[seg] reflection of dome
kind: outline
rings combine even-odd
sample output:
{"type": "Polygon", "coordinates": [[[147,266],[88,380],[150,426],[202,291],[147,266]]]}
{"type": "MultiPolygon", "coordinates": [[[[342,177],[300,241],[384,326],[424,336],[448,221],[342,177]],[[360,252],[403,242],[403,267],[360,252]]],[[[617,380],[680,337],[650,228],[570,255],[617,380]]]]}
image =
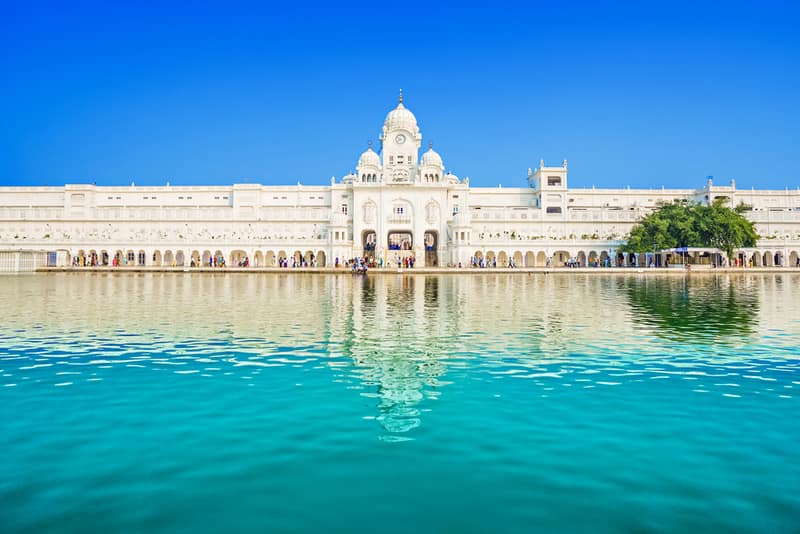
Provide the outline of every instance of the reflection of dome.
{"type": "Polygon", "coordinates": [[[436,167],[443,168],[443,162],[441,157],[431,146],[428,151],[423,154],[421,161],[421,166],[432,166],[436,167]]]}
{"type": "Polygon", "coordinates": [[[366,151],[362,153],[359,159],[358,165],[360,168],[365,166],[369,166],[380,167],[380,156],[370,147],[366,151]]]}

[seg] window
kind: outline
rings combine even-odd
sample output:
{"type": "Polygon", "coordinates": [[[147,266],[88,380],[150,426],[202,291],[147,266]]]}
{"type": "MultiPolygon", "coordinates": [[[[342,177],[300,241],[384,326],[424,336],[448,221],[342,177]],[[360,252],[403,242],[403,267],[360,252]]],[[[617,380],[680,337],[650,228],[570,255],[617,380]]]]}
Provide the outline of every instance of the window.
{"type": "Polygon", "coordinates": [[[395,206],[394,209],[394,213],[397,215],[402,215],[404,212],[404,207],[402,206],[395,206]]]}
{"type": "Polygon", "coordinates": [[[397,162],[398,164],[402,164],[404,163],[404,159],[403,155],[398,155],[397,158],[397,162]]]}
{"type": "Polygon", "coordinates": [[[391,154],[389,157],[389,163],[392,164],[394,163],[394,158],[391,154]]]}
{"type": "Polygon", "coordinates": [[[453,207],[453,216],[455,216],[459,211],[459,205],[458,207],[457,205],[453,207]]]}
{"type": "Polygon", "coordinates": [[[551,214],[561,214],[562,212],[561,207],[547,207],[546,212],[546,213],[551,214]]]}
{"type": "Polygon", "coordinates": [[[348,213],[348,205],[346,204],[342,204],[341,206],[341,210],[342,214],[347,215],[348,213]]]}
{"type": "Polygon", "coordinates": [[[547,180],[548,186],[560,186],[561,184],[561,177],[557,176],[548,176],[547,180]]]}

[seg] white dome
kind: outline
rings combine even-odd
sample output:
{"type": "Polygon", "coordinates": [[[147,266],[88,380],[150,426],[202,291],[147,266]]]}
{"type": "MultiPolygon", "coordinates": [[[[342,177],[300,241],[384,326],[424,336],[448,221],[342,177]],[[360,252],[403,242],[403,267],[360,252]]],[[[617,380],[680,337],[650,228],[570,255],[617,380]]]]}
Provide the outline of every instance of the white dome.
{"type": "Polygon", "coordinates": [[[387,130],[404,129],[416,133],[417,131],[417,122],[415,117],[411,111],[404,107],[402,103],[399,103],[397,107],[388,113],[385,120],[384,126],[387,130]]]}
{"type": "Polygon", "coordinates": [[[356,177],[357,176],[349,172],[349,174],[343,177],[342,182],[344,184],[348,184],[353,183],[356,177]]]}
{"type": "Polygon", "coordinates": [[[362,153],[359,159],[358,165],[359,167],[368,166],[380,167],[380,158],[378,154],[369,147],[366,151],[362,153]]]}
{"type": "Polygon", "coordinates": [[[445,176],[445,179],[446,183],[451,184],[457,184],[459,183],[459,179],[457,175],[448,172],[445,176]]]}
{"type": "Polygon", "coordinates": [[[423,154],[421,162],[421,166],[433,166],[443,168],[443,162],[441,156],[437,152],[433,150],[431,145],[428,151],[423,154]]]}

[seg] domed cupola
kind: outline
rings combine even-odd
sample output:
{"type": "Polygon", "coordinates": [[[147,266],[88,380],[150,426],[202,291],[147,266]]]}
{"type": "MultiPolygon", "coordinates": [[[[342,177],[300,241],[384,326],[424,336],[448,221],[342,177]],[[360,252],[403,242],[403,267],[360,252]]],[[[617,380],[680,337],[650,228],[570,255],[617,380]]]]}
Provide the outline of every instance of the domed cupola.
{"type": "Polygon", "coordinates": [[[423,154],[421,162],[421,166],[428,166],[442,168],[443,170],[443,162],[441,156],[437,152],[433,150],[431,142],[429,145],[429,150],[423,154]]]}
{"type": "Polygon", "coordinates": [[[420,178],[423,183],[440,183],[443,175],[444,167],[441,156],[437,152],[433,150],[431,142],[428,152],[427,150],[422,156],[419,173],[420,178]]]}
{"type": "Polygon", "coordinates": [[[401,90],[397,107],[389,112],[386,117],[384,124],[384,132],[400,129],[407,130],[413,134],[417,134],[419,130],[417,125],[417,121],[413,113],[403,105],[403,101],[402,90],[401,90]]]}
{"type": "Polygon", "coordinates": [[[367,150],[361,154],[358,162],[357,173],[357,181],[364,183],[376,183],[379,181],[381,164],[380,156],[373,150],[371,142],[370,142],[367,150]]]}
{"type": "Polygon", "coordinates": [[[358,166],[361,167],[369,166],[380,167],[380,156],[372,149],[371,142],[367,150],[361,154],[358,162],[358,166]]]}

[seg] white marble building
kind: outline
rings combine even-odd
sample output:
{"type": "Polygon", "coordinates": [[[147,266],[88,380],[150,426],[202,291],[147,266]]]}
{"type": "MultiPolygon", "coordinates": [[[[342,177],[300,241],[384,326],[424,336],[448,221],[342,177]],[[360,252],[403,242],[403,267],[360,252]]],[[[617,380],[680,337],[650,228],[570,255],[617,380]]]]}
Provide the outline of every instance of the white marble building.
{"type": "Polygon", "coordinates": [[[616,252],[635,222],[662,202],[683,199],[706,203],[725,196],[734,206],[742,202],[753,207],[746,215],[755,222],[760,238],[756,248],[736,252],[745,266],[794,266],[800,254],[800,190],[737,190],[734,183],[721,187],[709,181],[697,189],[568,189],[568,162],[548,167],[542,160],[517,187],[470,187],[469,180],[448,172],[440,155],[430,146],[420,154],[423,139],[414,114],[402,104],[402,94],[398,105],[388,113],[381,130],[379,153],[369,147],[358,159],[356,171],[326,186],[237,184],[230,186],[124,186],[66,185],[62,187],[0,187],[0,271],[29,270],[42,265],[191,266],[208,266],[210,258],[223,257],[229,267],[247,261],[251,267],[275,267],[284,263],[322,267],[356,256],[369,256],[390,264],[403,257],[413,256],[418,267],[470,266],[474,257],[489,265],[527,267],[561,266],[572,257],[581,265],[608,262],[611,266],[642,263],[642,259],[616,252]]]}

